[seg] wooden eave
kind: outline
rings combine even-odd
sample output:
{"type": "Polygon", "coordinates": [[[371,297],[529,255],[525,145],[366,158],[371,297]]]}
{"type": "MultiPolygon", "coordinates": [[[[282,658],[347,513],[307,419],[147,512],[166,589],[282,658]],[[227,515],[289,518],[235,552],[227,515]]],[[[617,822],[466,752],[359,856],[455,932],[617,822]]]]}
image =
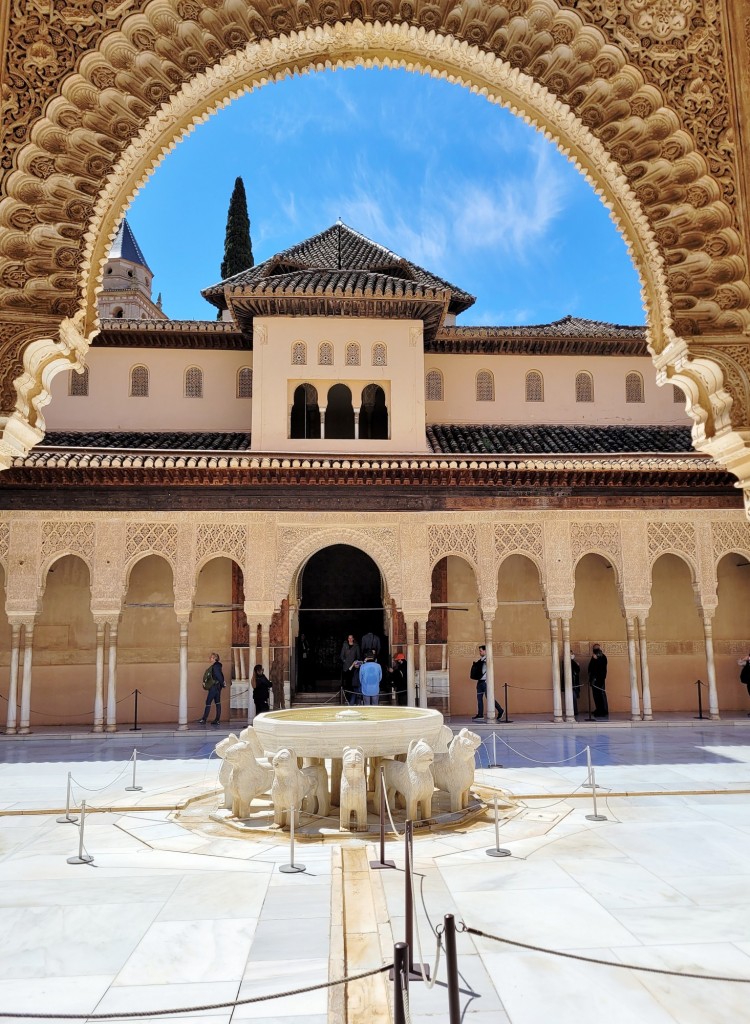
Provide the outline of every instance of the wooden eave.
{"type": "Polygon", "coordinates": [[[243,333],[235,324],[218,321],[195,321],[110,319],[102,322],[100,331],[91,342],[94,347],[217,350],[240,350],[253,348],[251,338],[243,333]]]}
{"type": "Polygon", "coordinates": [[[588,337],[557,336],[552,334],[522,335],[495,334],[489,329],[475,331],[471,328],[461,328],[461,334],[456,333],[450,328],[439,329],[434,339],[425,339],[424,352],[433,354],[549,356],[553,355],[574,356],[593,356],[649,357],[646,337],[605,337],[592,335],[588,337]]]}

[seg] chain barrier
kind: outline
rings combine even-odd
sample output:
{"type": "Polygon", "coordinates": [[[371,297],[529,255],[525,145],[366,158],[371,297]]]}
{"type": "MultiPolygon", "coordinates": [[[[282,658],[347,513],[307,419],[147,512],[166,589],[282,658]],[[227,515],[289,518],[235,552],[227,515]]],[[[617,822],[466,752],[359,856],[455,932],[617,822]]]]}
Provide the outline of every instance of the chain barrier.
{"type": "Polygon", "coordinates": [[[536,759],[524,754],[515,748],[500,735],[493,732],[490,736],[496,736],[509,749],[518,756],[530,762],[544,766],[553,766],[568,763],[577,759],[586,753],[586,748],[577,752],[570,757],[555,761],[543,761],[536,759]]]}
{"type": "Polygon", "coordinates": [[[2,1017],[16,1019],[52,1019],[93,1021],[98,1020],[114,1020],[175,1015],[181,1016],[190,1013],[232,1008],[331,988],[341,985],[349,984],[365,978],[390,971],[394,966],[393,961],[380,967],[342,978],[279,992],[249,997],[232,1001],[177,1008],[127,1012],[93,1013],[61,1013],[57,1012],[45,1013],[14,1012],[2,1011],[2,1017]]]}
{"type": "Polygon", "coordinates": [[[387,791],[384,786],[385,804],[391,826],[391,830],[397,836],[401,834],[395,824],[391,811],[389,803],[387,796],[387,791]]]}
{"type": "Polygon", "coordinates": [[[412,1021],[410,1013],[410,1008],[408,988],[408,978],[401,972],[401,984],[404,1015],[405,1024],[412,1024],[412,1021]]]}
{"type": "Polygon", "coordinates": [[[132,754],[125,764],[125,765],[115,778],[102,787],[87,787],[71,776],[71,781],[77,788],[86,792],[97,793],[102,792],[115,784],[125,773],[133,760],[133,756],[132,754]]]}
{"type": "Polygon", "coordinates": [[[456,929],[466,933],[510,945],[515,947],[573,960],[605,966],[666,976],[702,980],[750,984],[750,977],[741,978],[737,977],[677,971],[661,968],[649,967],[608,960],[555,950],[494,935],[467,925],[462,920],[456,929]]]}
{"type": "MultiPolygon", "coordinates": [[[[430,978],[429,973],[425,974],[420,932],[417,913],[414,913],[414,925],[416,933],[416,942],[419,961],[419,970],[422,976],[422,980],[428,990],[432,989],[436,983],[442,943],[440,933],[434,929],[437,943],[434,967],[430,978]]],[[[410,882],[412,897],[412,906],[416,908],[416,896],[414,882],[413,833],[410,845],[410,882]]],[[[408,1018],[408,1007],[407,1009],[407,1020],[408,1018]]]]}

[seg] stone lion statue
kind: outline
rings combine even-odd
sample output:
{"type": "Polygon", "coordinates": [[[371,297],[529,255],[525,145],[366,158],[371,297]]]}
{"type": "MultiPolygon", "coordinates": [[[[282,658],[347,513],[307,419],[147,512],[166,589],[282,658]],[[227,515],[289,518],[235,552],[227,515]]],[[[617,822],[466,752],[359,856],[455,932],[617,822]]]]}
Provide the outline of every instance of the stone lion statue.
{"type": "Polygon", "coordinates": [[[450,798],[450,811],[464,810],[468,805],[470,788],[474,780],[475,760],[475,752],[481,743],[481,737],[463,727],[451,742],[447,752],[435,755],[432,770],[435,786],[439,790],[446,792],[450,798]]]}
{"type": "Polygon", "coordinates": [[[362,749],[358,747],[346,747],[343,751],[340,791],[340,830],[367,831],[367,790],[365,774],[365,759],[362,749]],[[353,815],[354,825],[350,824],[353,815]]]}
{"type": "Polygon", "coordinates": [[[284,748],[276,753],[272,760],[274,774],[271,789],[271,795],[274,808],[274,824],[282,828],[286,826],[289,812],[292,807],[298,812],[302,807],[303,802],[315,787],[315,780],[298,768],[296,754],[292,749],[284,748]]]}
{"type": "Polygon", "coordinates": [[[330,812],[330,797],[328,785],[328,775],[324,764],[312,764],[302,768],[302,773],[311,781],[311,788],[303,803],[303,810],[312,814],[316,814],[326,817],[330,812]]]}
{"type": "Polygon", "coordinates": [[[406,820],[425,820],[430,818],[434,783],[431,769],[434,757],[433,751],[424,739],[410,741],[405,763],[397,760],[384,760],[383,765],[387,799],[395,809],[395,797],[397,793],[403,797],[406,805],[406,820]]]}
{"type": "Polygon", "coordinates": [[[231,774],[228,787],[232,795],[231,808],[233,816],[237,818],[245,818],[249,816],[252,802],[259,795],[268,792],[272,783],[272,771],[266,766],[258,763],[249,744],[239,739],[224,749],[224,764],[230,766],[231,774]]]}

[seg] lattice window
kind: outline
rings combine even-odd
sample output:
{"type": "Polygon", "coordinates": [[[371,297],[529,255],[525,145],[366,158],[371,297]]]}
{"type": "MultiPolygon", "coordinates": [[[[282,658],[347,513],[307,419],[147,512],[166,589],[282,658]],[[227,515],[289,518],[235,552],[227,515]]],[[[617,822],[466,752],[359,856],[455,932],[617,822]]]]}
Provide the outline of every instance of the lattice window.
{"type": "Polygon", "coordinates": [[[246,528],[240,525],[220,524],[199,524],[197,534],[197,557],[200,562],[208,556],[214,557],[229,556],[242,566],[246,559],[246,528]]]}
{"type": "Polygon", "coordinates": [[[130,397],[149,397],[149,369],[144,365],[137,365],[131,369],[130,376],[130,397]]]}
{"type": "Polygon", "coordinates": [[[85,559],[91,559],[94,552],[94,546],[95,528],[92,522],[66,521],[57,522],[45,522],[43,526],[41,554],[44,561],[49,559],[59,554],[74,554],[79,555],[85,559]]]}
{"type": "Polygon", "coordinates": [[[242,399],[251,399],[253,395],[253,370],[249,367],[243,367],[239,369],[237,376],[237,398],[242,399]]]}
{"type": "Polygon", "coordinates": [[[85,366],[81,372],[71,371],[69,382],[69,396],[86,397],[89,395],[89,368],[85,366]]]}
{"type": "Polygon", "coordinates": [[[292,344],[292,352],[291,359],[292,365],[307,365],[307,348],[305,342],[298,341],[292,344]]]}
{"type": "Polygon", "coordinates": [[[444,381],[442,372],[436,369],[432,369],[426,374],[425,381],[425,397],[426,401],[444,401],[444,381]]]}
{"type": "Polygon", "coordinates": [[[673,404],[684,404],[685,398],[680,388],[673,384],[673,404]]]}
{"type": "Polygon", "coordinates": [[[490,371],[484,370],[480,370],[476,375],[475,383],[476,401],[494,401],[495,397],[494,376],[490,371]]]}
{"type": "Polygon", "coordinates": [[[594,384],[592,375],[587,372],[581,372],[576,375],[575,382],[575,394],[576,402],[581,403],[590,403],[594,401],[594,384]]]}
{"type": "Polygon", "coordinates": [[[381,343],[377,343],[373,345],[372,352],[372,366],[383,366],[387,365],[387,349],[385,344],[381,343]]]}
{"type": "Polygon", "coordinates": [[[452,554],[460,554],[466,556],[471,563],[477,565],[477,545],[476,532],[474,526],[469,524],[443,525],[436,525],[428,526],[428,542],[430,562],[434,564],[442,557],[452,554]]]}
{"type": "Polygon", "coordinates": [[[538,371],[534,370],[527,373],[525,379],[525,398],[526,402],[544,402],[544,384],[543,375],[538,371]]]}
{"type": "Polygon", "coordinates": [[[185,397],[190,398],[203,398],[203,371],[198,367],[193,366],[188,368],[185,373],[185,397]]]}
{"type": "Polygon", "coordinates": [[[334,363],[334,354],[333,345],[329,342],[322,342],[319,347],[318,354],[318,364],[324,366],[332,366],[334,363]]]}
{"type": "Polygon", "coordinates": [[[542,561],[544,552],[542,527],[537,523],[508,523],[508,524],[495,524],[495,545],[497,554],[502,557],[507,554],[520,552],[533,554],[542,561]]]}
{"type": "Polygon", "coordinates": [[[128,523],[125,548],[125,554],[127,561],[140,552],[152,552],[162,554],[173,562],[176,557],[178,534],[177,524],[128,523]]]}
{"type": "Polygon", "coordinates": [[[625,393],[626,403],[643,403],[645,400],[643,379],[640,373],[636,372],[632,372],[627,374],[625,382],[625,393]]]}
{"type": "Polygon", "coordinates": [[[360,345],[355,342],[351,342],[346,345],[345,358],[345,364],[348,366],[359,366],[361,361],[361,354],[360,345]]]}

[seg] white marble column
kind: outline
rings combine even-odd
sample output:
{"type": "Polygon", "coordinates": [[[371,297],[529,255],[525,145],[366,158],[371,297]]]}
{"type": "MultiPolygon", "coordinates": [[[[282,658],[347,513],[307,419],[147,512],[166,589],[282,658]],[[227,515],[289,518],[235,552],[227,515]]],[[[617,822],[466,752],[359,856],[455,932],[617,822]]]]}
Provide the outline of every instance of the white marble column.
{"type": "Polygon", "coordinates": [[[494,613],[483,616],[484,640],[486,655],[486,692],[485,719],[492,722],[496,717],[495,700],[496,702],[494,667],[493,635],[494,613]]]}
{"type": "Polygon", "coordinates": [[[631,701],[631,721],[637,721],[641,720],[640,697],[638,687],[636,644],[636,622],[633,616],[626,614],[626,624],[630,691],[631,701]]]}
{"type": "Polygon", "coordinates": [[[415,656],[414,633],[414,620],[405,619],[407,650],[406,654],[407,662],[407,704],[411,707],[415,706],[416,691],[415,684],[415,669],[414,660],[415,656]]]}
{"type": "Polygon", "coordinates": [[[178,725],[178,731],[186,731],[188,727],[188,635],[189,625],[187,621],[179,622],[180,634],[179,667],[178,725]]]}
{"type": "Polygon", "coordinates": [[[650,688],[650,679],[648,661],[646,623],[646,617],[639,615],[637,618],[639,638],[639,646],[641,673],[643,712],[643,720],[650,721],[653,717],[652,712],[650,688]]]}
{"type": "Polygon", "coordinates": [[[327,407],[322,406],[319,408],[320,418],[320,439],[325,439],[325,423],[326,409],[327,407]]]}
{"type": "Polygon", "coordinates": [[[93,733],[101,733],[104,729],[104,704],[103,697],[104,675],[104,647],[106,622],[96,622],[96,646],[95,669],[95,687],[93,733]]]}
{"type": "Polygon", "coordinates": [[[552,684],[553,722],[558,723],[563,723],[562,702],[562,698],[560,682],[559,628],[559,623],[557,618],[553,617],[550,621],[551,655],[552,667],[552,684]]]}
{"type": "Polygon", "coordinates": [[[7,718],[6,734],[13,734],[17,732],[18,673],[19,669],[19,656],[21,629],[21,623],[11,622],[11,650],[9,680],[7,718]]]}
{"type": "Polygon", "coordinates": [[[720,719],[718,700],[713,642],[712,621],[711,617],[704,614],[703,623],[707,668],[709,699],[709,717],[712,721],[720,719]]]}
{"type": "Polygon", "coordinates": [[[564,715],[566,723],[575,723],[573,688],[571,661],[570,630],[570,619],[564,616],[561,619],[563,646],[563,672],[564,694],[564,715]]]}
{"type": "Polygon", "coordinates": [[[359,437],[360,409],[360,408],[356,407],[353,411],[354,411],[354,439],[358,441],[359,437]]]}
{"type": "Polygon", "coordinates": [[[30,730],[30,722],[32,678],[33,640],[34,625],[33,621],[26,621],[24,625],[24,646],[20,720],[18,734],[28,734],[30,730]]]}
{"type": "Polygon", "coordinates": [[[427,619],[418,619],[417,625],[419,648],[419,706],[426,709],[428,705],[427,680],[427,619]]]}
{"type": "Polygon", "coordinates": [[[264,673],[270,677],[270,661],[271,657],[270,642],[270,620],[261,621],[261,653],[262,651],[261,661],[264,673]]]}
{"type": "Polygon", "coordinates": [[[108,670],[107,693],[106,732],[117,732],[117,701],[116,694],[117,672],[117,624],[110,622],[108,632],[108,670]]]}

